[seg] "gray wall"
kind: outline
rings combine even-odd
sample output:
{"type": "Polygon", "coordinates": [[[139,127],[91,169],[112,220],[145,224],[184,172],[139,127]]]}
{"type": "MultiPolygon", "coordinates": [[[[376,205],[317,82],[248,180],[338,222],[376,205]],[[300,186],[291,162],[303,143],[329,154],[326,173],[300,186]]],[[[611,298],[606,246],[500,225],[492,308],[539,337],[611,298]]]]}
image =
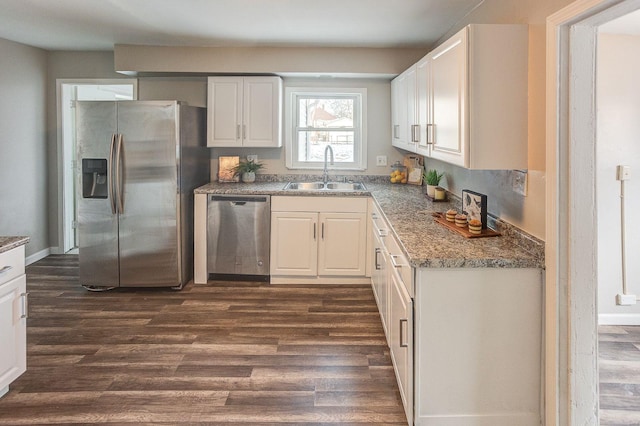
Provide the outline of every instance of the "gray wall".
{"type": "Polygon", "coordinates": [[[103,79],[124,78],[128,77],[114,72],[113,52],[107,52],[50,51],[48,55],[47,66],[48,70],[46,108],[47,112],[47,158],[48,170],[47,177],[49,197],[48,212],[48,225],[49,245],[55,253],[62,249],[58,247],[59,237],[61,230],[59,226],[59,216],[61,211],[62,195],[58,191],[61,180],[61,172],[58,168],[59,155],[58,150],[57,95],[57,79],[103,79]]]}
{"type": "Polygon", "coordinates": [[[0,39],[0,102],[0,235],[9,236],[28,236],[32,239],[26,247],[27,256],[49,248],[48,223],[49,206],[47,180],[46,100],[47,92],[47,51],[0,39]]]}

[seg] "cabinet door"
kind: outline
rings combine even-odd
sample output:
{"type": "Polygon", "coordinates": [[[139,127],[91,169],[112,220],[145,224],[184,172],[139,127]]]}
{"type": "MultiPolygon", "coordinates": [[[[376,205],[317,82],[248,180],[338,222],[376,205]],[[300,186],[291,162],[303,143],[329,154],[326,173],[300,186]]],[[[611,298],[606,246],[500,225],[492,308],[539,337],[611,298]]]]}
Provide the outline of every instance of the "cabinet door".
{"type": "Polygon", "coordinates": [[[207,114],[208,120],[208,131],[207,146],[214,147],[238,147],[242,146],[241,134],[243,87],[243,77],[209,77],[208,82],[208,101],[207,99],[208,110],[207,114]]]}
{"type": "Polygon", "coordinates": [[[0,396],[10,383],[26,371],[26,311],[26,303],[24,299],[26,290],[26,277],[24,274],[0,286],[0,341],[2,345],[0,352],[0,396]]]}
{"type": "Polygon", "coordinates": [[[467,117],[467,30],[464,29],[440,46],[430,54],[430,80],[432,113],[433,137],[430,156],[437,159],[464,167],[468,167],[467,127],[466,123],[467,117]]]}
{"type": "Polygon", "coordinates": [[[318,260],[317,249],[318,227],[318,213],[296,212],[292,213],[286,212],[271,212],[271,264],[270,271],[271,275],[303,276],[316,276],[318,260]]]}
{"type": "Polygon", "coordinates": [[[408,120],[408,113],[407,109],[408,103],[407,99],[408,95],[408,85],[407,74],[406,72],[396,77],[392,82],[392,97],[393,101],[392,106],[393,111],[392,114],[394,118],[392,129],[392,145],[404,149],[408,149],[408,128],[407,124],[408,120]]]}
{"type": "Polygon", "coordinates": [[[383,240],[373,228],[373,247],[374,251],[373,255],[372,276],[372,288],[380,314],[381,320],[387,341],[389,343],[389,335],[387,326],[388,310],[388,272],[387,255],[383,240]]]}
{"type": "Polygon", "coordinates": [[[390,268],[390,278],[389,301],[390,305],[388,326],[389,332],[389,346],[399,389],[409,424],[413,424],[413,310],[412,301],[399,274],[394,268],[390,268]]]}
{"type": "Polygon", "coordinates": [[[429,57],[425,57],[416,64],[416,109],[417,130],[416,153],[423,155],[430,155],[430,146],[428,142],[428,138],[430,133],[430,124],[432,123],[431,108],[430,66],[431,62],[429,57]]]}
{"type": "Polygon", "coordinates": [[[278,77],[246,77],[244,81],[244,98],[242,132],[243,146],[248,147],[281,147],[281,104],[282,80],[278,77]]]}
{"type": "Polygon", "coordinates": [[[366,213],[320,213],[320,229],[318,275],[331,276],[365,276],[366,245],[366,213]]]}

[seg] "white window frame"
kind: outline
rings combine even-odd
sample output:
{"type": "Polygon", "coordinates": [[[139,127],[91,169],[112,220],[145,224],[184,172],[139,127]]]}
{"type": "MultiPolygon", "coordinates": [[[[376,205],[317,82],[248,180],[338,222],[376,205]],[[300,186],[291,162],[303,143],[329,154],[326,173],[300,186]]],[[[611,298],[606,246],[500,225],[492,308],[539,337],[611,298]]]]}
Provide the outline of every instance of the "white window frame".
{"type": "Polygon", "coordinates": [[[314,162],[298,161],[298,142],[297,123],[298,109],[297,97],[302,96],[313,96],[329,98],[333,96],[339,97],[344,96],[351,96],[355,97],[354,110],[354,163],[348,163],[334,162],[331,169],[365,171],[367,166],[367,88],[335,88],[313,87],[286,87],[285,92],[285,139],[286,167],[290,169],[323,169],[323,162],[314,162]]]}

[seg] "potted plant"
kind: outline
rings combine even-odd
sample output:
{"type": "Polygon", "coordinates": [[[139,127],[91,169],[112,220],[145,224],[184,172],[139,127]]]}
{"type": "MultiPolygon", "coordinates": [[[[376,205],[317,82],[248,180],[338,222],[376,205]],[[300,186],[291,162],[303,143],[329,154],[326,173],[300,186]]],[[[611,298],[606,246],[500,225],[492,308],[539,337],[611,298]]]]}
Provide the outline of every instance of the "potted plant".
{"type": "Polygon", "coordinates": [[[239,165],[233,168],[235,175],[240,175],[242,181],[248,183],[255,182],[255,173],[264,167],[264,164],[259,162],[255,162],[252,160],[247,161],[243,161],[238,164],[239,165]]]}
{"type": "Polygon", "coordinates": [[[439,184],[440,181],[444,174],[444,173],[438,174],[435,169],[432,169],[422,175],[427,185],[427,195],[432,198],[435,198],[435,189],[439,184]]]}

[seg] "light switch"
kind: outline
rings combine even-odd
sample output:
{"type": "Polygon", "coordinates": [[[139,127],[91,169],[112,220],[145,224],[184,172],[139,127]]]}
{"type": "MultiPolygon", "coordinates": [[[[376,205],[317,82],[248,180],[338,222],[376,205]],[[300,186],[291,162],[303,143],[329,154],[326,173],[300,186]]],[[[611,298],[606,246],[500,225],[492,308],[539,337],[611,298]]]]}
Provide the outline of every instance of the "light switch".
{"type": "Polygon", "coordinates": [[[379,166],[387,166],[387,156],[383,155],[380,155],[376,157],[376,165],[379,166]]]}

